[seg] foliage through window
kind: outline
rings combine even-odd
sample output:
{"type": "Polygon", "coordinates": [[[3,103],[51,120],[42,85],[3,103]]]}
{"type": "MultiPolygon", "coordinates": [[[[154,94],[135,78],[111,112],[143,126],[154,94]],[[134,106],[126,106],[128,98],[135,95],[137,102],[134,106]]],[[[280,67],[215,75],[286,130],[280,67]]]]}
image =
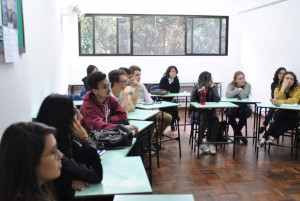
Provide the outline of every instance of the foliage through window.
{"type": "Polygon", "coordinates": [[[156,56],[171,55],[227,55],[228,50],[228,22],[229,18],[226,16],[187,16],[181,15],[177,16],[163,15],[111,15],[87,14],[79,21],[79,54],[83,56],[88,55],[148,55],[156,56]]]}

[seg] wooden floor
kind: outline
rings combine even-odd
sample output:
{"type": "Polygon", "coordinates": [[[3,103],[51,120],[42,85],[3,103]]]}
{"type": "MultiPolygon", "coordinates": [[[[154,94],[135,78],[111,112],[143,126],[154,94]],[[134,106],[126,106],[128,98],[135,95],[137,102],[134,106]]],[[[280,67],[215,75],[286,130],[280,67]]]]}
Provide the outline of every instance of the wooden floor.
{"type": "MultiPolygon", "coordinates": [[[[195,152],[191,151],[191,147],[188,142],[190,131],[189,125],[184,133],[182,125],[180,129],[181,134],[182,158],[179,157],[178,142],[176,141],[165,142],[165,150],[160,151],[160,168],[157,168],[155,156],[153,159],[153,185],[152,183],[153,194],[193,194],[196,201],[219,201],[228,200],[232,201],[243,200],[247,200],[272,201],[276,200],[285,201],[300,200],[300,163],[295,161],[291,156],[290,149],[277,147],[272,147],[269,155],[263,148],[260,152],[258,160],[256,158],[254,146],[250,138],[248,145],[241,144],[236,146],[236,156],[234,160],[232,156],[233,144],[228,145],[224,148],[218,148],[218,155],[200,154],[199,160],[195,152]]],[[[253,117],[248,120],[248,135],[252,135],[253,123],[253,117]]],[[[180,113],[181,119],[184,119],[182,110],[180,113]]]]}

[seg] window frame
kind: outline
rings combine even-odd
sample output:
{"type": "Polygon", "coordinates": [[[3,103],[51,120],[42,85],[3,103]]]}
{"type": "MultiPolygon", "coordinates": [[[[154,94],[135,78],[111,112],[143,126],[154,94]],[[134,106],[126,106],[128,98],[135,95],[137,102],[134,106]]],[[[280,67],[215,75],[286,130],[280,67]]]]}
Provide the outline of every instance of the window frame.
{"type": "Polygon", "coordinates": [[[81,21],[79,20],[78,24],[79,56],[228,56],[228,46],[229,24],[229,16],[223,16],[201,15],[183,15],[167,14],[169,15],[161,14],[85,14],[84,18],[85,17],[92,17],[93,29],[93,42],[92,40],[93,46],[93,53],[91,54],[81,53],[81,21]],[[165,55],[153,54],[150,55],[146,54],[134,54],[133,45],[134,38],[133,27],[133,18],[137,16],[173,16],[185,17],[184,23],[185,21],[184,28],[184,55],[175,55],[163,54],[165,55]],[[121,17],[129,17],[130,21],[129,23],[130,25],[130,53],[126,54],[122,53],[118,53],[120,48],[118,27],[116,28],[117,32],[116,34],[118,43],[117,44],[117,53],[109,54],[101,54],[95,53],[96,48],[95,31],[95,17],[99,16],[116,17],[116,18],[121,17]],[[188,22],[187,22],[189,18],[197,19],[198,18],[207,18],[220,19],[219,42],[220,40],[219,47],[219,53],[187,53],[187,44],[188,30],[187,26],[188,22]],[[225,53],[222,53],[222,42],[221,44],[222,38],[222,20],[226,21],[225,31],[225,35],[224,39],[225,41],[225,45],[224,49],[225,53]]]}

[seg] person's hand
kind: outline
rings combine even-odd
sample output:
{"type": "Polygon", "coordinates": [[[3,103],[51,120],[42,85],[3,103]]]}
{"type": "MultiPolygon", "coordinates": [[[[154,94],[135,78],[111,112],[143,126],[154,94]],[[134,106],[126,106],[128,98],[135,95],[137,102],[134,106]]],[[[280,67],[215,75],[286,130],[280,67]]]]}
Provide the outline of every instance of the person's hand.
{"type": "Polygon", "coordinates": [[[130,86],[126,86],[123,91],[124,94],[127,95],[131,93],[131,87],[130,86]]]}
{"type": "Polygon", "coordinates": [[[130,84],[131,82],[135,87],[139,86],[139,83],[135,80],[137,79],[131,78],[130,80],[130,84]]]}
{"type": "Polygon", "coordinates": [[[88,139],[88,135],[85,129],[81,126],[80,121],[79,121],[75,118],[74,117],[73,124],[73,135],[74,139],[78,141],[78,142],[82,142],[82,140],[87,139],[88,139]]]}
{"type": "Polygon", "coordinates": [[[284,91],[286,90],[289,84],[289,81],[287,80],[283,80],[281,90],[284,91]]]}
{"type": "Polygon", "coordinates": [[[133,131],[134,131],[134,134],[137,134],[138,132],[138,127],[134,125],[130,125],[128,128],[133,131]]]}
{"type": "Polygon", "coordinates": [[[281,103],[282,102],[276,99],[271,99],[269,100],[273,103],[272,104],[276,105],[280,105],[281,103]]]}
{"type": "Polygon", "coordinates": [[[85,182],[82,181],[72,180],[72,189],[74,189],[76,191],[80,191],[84,189],[84,188],[89,186],[89,184],[85,182]]]}
{"type": "Polygon", "coordinates": [[[215,87],[214,86],[214,82],[212,80],[209,86],[211,88],[215,87]]]}

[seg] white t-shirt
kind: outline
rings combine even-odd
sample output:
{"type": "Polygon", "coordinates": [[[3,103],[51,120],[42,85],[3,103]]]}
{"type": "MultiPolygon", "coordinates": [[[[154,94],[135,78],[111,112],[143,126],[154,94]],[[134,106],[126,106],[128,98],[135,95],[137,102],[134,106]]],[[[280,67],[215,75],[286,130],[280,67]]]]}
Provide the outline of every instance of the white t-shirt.
{"type": "MultiPolygon", "coordinates": [[[[145,84],[139,83],[140,87],[139,90],[137,103],[152,103],[153,101],[148,92],[145,86],[143,85],[145,84]]],[[[134,93],[136,88],[136,87],[131,85],[132,93],[134,93]]]]}

